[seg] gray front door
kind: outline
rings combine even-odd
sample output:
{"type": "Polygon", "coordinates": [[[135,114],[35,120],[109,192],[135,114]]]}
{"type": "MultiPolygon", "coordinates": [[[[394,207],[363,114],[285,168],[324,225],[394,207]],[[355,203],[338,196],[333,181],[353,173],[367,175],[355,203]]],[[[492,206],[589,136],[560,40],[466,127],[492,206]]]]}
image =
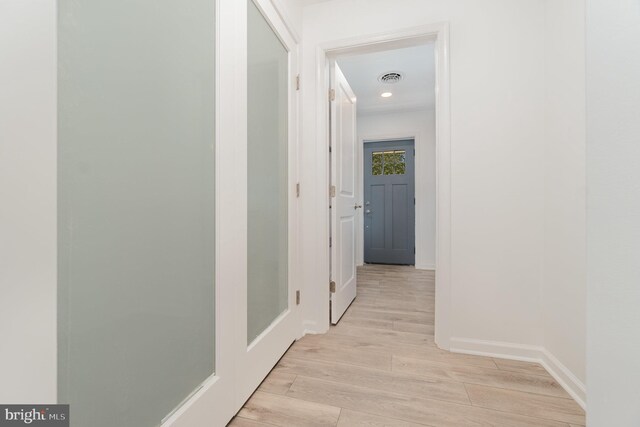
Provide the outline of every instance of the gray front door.
{"type": "Polygon", "coordinates": [[[369,263],[398,264],[415,265],[415,216],[414,139],[378,142],[366,142],[364,150],[364,228],[364,262],[369,263]]]}

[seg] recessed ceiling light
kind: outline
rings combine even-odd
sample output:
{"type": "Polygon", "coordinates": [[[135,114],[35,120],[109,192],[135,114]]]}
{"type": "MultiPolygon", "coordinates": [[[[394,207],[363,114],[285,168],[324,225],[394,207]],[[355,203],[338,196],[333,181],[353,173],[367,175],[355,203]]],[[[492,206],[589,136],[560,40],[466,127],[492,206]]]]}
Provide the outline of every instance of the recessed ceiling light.
{"type": "Polygon", "coordinates": [[[392,96],[393,94],[390,92],[383,92],[380,96],[384,98],[387,98],[392,96]]]}

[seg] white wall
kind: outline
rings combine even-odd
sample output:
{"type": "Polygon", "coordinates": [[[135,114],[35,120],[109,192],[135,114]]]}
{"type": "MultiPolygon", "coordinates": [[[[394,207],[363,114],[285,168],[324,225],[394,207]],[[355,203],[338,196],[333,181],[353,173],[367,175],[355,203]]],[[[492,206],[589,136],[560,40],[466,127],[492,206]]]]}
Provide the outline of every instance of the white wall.
{"type": "MultiPolygon", "coordinates": [[[[416,171],[415,175],[416,191],[416,268],[429,269],[435,268],[436,183],[435,158],[436,154],[435,139],[435,110],[418,110],[410,111],[369,114],[357,114],[358,137],[360,141],[375,139],[379,139],[403,137],[415,137],[416,159],[416,171]]],[[[359,217],[358,253],[357,258],[362,264],[363,256],[362,252],[363,244],[362,213],[359,217]]],[[[359,161],[360,167],[362,167],[362,160],[359,161]]],[[[358,188],[363,188],[362,182],[358,188]]]]}
{"type": "Polygon", "coordinates": [[[288,26],[295,38],[300,38],[302,31],[302,23],[303,5],[300,0],[271,0],[274,5],[275,5],[278,12],[288,26]]]}
{"type": "Polygon", "coordinates": [[[546,67],[546,107],[544,149],[544,228],[543,267],[541,285],[541,315],[544,332],[544,347],[569,373],[565,381],[571,385],[580,400],[584,401],[586,326],[586,200],[585,147],[585,8],[583,0],[547,0],[547,14],[545,35],[546,67]]]}
{"type": "Polygon", "coordinates": [[[587,233],[588,261],[587,350],[588,426],[593,427],[607,426],[628,427],[640,425],[640,253],[640,2],[636,0],[587,0],[587,7],[587,233]]]}
{"type": "MultiPolygon", "coordinates": [[[[551,293],[556,284],[564,295],[579,298],[580,248],[579,224],[565,228],[580,203],[579,179],[560,168],[569,157],[579,154],[579,81],[561,83],[573,74],[556,73],[546,64],[552,57],[577,70],[579,58],[559,49],[545,53],[543,29],[564,39],[567,44],[578,43],[576,22],[564,6],[545,10],[545,2],[534,0],[425,0],[344,0],[311,6],[304,11],[302,199],[304,307],[308,329],[322,332],[328,325],[328,309],[317,302],[327,299],[328,261],[324,251],[327,223],[317,214],[326,201],[327,171],[318,165],[317,158],[326,155],[316,139],[316,47],[327,41],[442,21],[451,22],[453,221],[453,336],[485,343],[500,342],[548,346],[581,380],[579,338],[566,335],[580,329],[579,322],[550,334],[549,330],[578,316],[579,305],[551,293]],[[564,254],[570,264],[560,267],[551,256],[543,256],[543,247],[564,254]],[[563,89],[576,98],[557,100],[546,85],[563,89]],[[540,287],[540,283],[556,273],[565,279],[540,287]],[[559,214],[543,215],[545,205],[559,214]],[[550,248],[558,241],[566,250],[550,248]],[[566,31],[555,25],[570,22],[566,31]],[[568,107],[569,116],[557,115],[568,107]],[[571,142],[559,149],[560,140],[571,142]],[[540,306],[550,300],[549,310],[540,306]],[[544,142],[547,136],[557,143],[544,142]]],[[[0,402],[55,401],[56,290],[55,5],[50,1],[0,0],[0,10],[0,234],[0,402]]],[[[637,119],[640,13],[637,0],[591,1],[589,64],[589,228],[589,377],[591,425],[635,425],[640,418],[637,406],[640,347],[636,341],[640,301],[638,260],[640,235],[637,192],[640,125],[637,119]]],[[[571,171],[580,174],[580,161],[571,163],[571,171]]]]}
{"type": "Polygon", "coordinates": [[[56,13],[55,2],[44,0],[1,0],[0,5],[0,300],[0,403],[52,403],[56,401],[56,217],[56,13]]]}
{"type": "Polygon", "coordinates": [[[304,256],[305,310],[308,330],[325,331],[328,325],[328,311],[325,304],[316,303],[328,299],[327,283],[328,261],[324,247],[327,225],[321,214],[326,209],[327,171],[317,160],[326,157],[325,148],[315,137],[319,119],[316,114],[317,48],[326,42],[445,21],[450,22],[451,102],[452,130],[452,305],[453,309],[452,336],[467,340],[541,345],[543,337],[540,316],[540,290],[543,200],[542,169],[544,126],[544,43],[542,37],[545,16],[544,3],[538,0],[513,1],[509,0],[400,0],[392,2],[381,0],[345,0],[318,4],[305,8],[303,24],[303,155],[302,176],[303,188],[313,188],[311,196],[303,196],[304,256]]]}
{"type": "MultiPolygon", "coordinates": [[[[316,75],[318,46],[343,39],[445,21],[450,23],[452,187],[452,314],[451,349],[459,351],[541,361],[581,404],[585,402],[585,356],[585,131],[584,0],[477,1],[469,0],[402,0],[391,3],[380,0],[341,0],[305,7],[303,24],[303,98],[304,122],[303,183],[314,186],[322,197],[326,192],[326,170],[318,159],[324,156],[322,141],[314,140],[320,121],[316,115],[316,75]]],[[[327,262],[321,247],[326,225],[315,213],[324,209],[324,197],[303,200],[303,222],[307,225],[304,252],[318,254],[306,257],[303,267],[312,301],[325,299],[327,262]]],[[[322,332],[328,323],[324,305],[306,305],[307,329],[322,332]]],[[[371,121],[380,129],[387,126],[377,118],[371,121]]]]}

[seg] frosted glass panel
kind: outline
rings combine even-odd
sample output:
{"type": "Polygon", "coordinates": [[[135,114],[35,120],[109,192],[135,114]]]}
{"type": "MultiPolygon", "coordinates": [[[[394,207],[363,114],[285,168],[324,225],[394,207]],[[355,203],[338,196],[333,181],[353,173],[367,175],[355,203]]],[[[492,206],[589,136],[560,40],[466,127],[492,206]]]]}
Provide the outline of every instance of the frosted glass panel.
{"type": "Polygon", "coordinates": [[[169,1],[165,0],[59,0],[59,402],[71,404],[72,427],[137,427],[156,426],[214,372],[214,4],[212,0],[169,1]]]}
{"type": "Polygon", "coordinates": [[[287,134],[288,112],[288,53],[253,2],[249,0],[248,5],[248,302],[248,344],[264,331],[287,307],[288,293],[288,230],[288,195],[287,172],[288,138],[287,134]]]}

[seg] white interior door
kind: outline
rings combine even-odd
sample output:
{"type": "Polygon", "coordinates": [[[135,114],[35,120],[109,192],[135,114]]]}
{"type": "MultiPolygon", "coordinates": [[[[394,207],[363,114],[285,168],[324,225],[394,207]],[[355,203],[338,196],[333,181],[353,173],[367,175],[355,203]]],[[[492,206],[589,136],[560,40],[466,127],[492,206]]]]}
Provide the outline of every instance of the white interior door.
{"type": "Polygon", "coordinates": [[[237,236],[245,246],[246,260],[246,286],[241,286],[239,298],[238,323],[241,328],[237,359],[238,388],[237,405],[243,404],[250,396],[300,333],[300,326],[296,294],[296,273],[297,257],[296,242],[297,206],[296,187],[297,177],[296,74],[297,46],[270,0],[251,0],[240,3],[245,10],[243,25],[247,25],[247,83],[246,104],[247,130],[247,144],[241,147],[243,161],[235,165],[244,172],[238,187],[246,188],[245,206],[236,215],[246,221],[246,236],[237,236]]]}
{"type": "Polygon", "coordinates": [[[238,74],[227,68],[234,51],[233,22],[236,0],[195,0],[186,7],[176,2],[139,1],[104,4],[61,0],[58,5],[59,74],[58,85],[59,124],[58,143],[59,270],[58,295],[58,401],[73,406],[73,426],[111,427],[166,426],[177,427],[224,426],[235,413],[235,325],[234,248],[229,252],[227,242],[237,240],[235,214],[233,185],[235,139],[234,112],[228,106],[237,96],[229,85],[219,85],[238,74]]]}
{"type": "Polygon", "coordinates": [[[349,306],[356,296],[357,279],[356,272],[356,213],[362,206],[358,204],[356,190],[356,152],[357,142],[356,119],[356,97],[336,62],[331,61],[331,156],[331,252],[331,323],[336,324],[349,306]]]}

